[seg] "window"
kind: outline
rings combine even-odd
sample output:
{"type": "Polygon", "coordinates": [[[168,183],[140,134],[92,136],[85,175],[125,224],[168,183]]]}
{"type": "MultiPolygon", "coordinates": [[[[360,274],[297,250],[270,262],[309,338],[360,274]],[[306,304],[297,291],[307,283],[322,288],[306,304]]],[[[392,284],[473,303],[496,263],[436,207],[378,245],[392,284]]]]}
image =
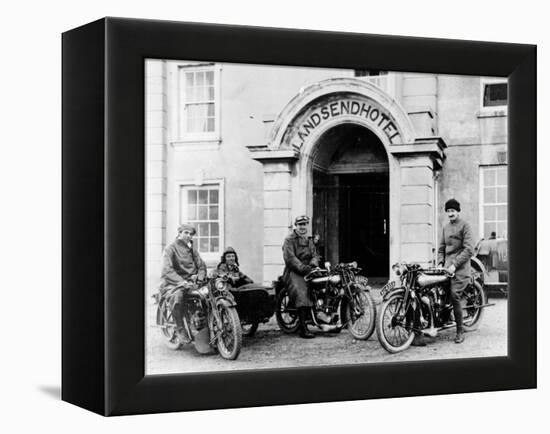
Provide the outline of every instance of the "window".
{"type": "Polygon", "coordinates": [[[507,179],[507,165],[500,165],[498,166],[490,166],[480,167],[480,223],[480,237],[487,238],[494,232],[497,238],[507,238],[507,204],[508,200],[507,179]]]}
{"type": "Polygon", "coordinates": [[[359,70],[355,69],[354,72],[355,77],[363,77],[374,76],[387,75],[387,71],[375,70],[359,70]]]}
{"type": "Polygon", "coordinates": [[[221,184],[212,184],[203,186],[180,186],[180,214],[179,223],[189,222],[198,229],[194,239],[200,253],[207,259],[211,253],[215,258],[220,254],[223,243],[223,239],[222,217],[223,213],[221,188],[221,184]]]}
{"type": "Polygon", "coordinates": [[[489,83],[484,86],[483,105],[485,107],[502,106],[507,105],[507,83],[489,83]]]}
{"type": "Polygon", "coordinates": [[[396,77],[394,73],[388,73],[388,71],[378,70],[365,70],[356,69],[354,72],[354,76],[362,80],[370,83],[380,88],[387,93],[393,98],[395,97],[396,83],[395,85],[396,77]]]}
{"type": "Polygon", "coordinates": [[[178,133],[179,139],[204,140],[214,139],[218,138],[219,122],[219,76],[218,69],[213,65],[187,65],[178,67],[179,108],[178,119],[178,133]]]}
{"type": "Polygon", "coordinates": [[[481,107],[482,111],[500,110],[504,110],[507,108],[508,100],[508,85],[506,79],[497,79],[481,78],[481,107]]]}

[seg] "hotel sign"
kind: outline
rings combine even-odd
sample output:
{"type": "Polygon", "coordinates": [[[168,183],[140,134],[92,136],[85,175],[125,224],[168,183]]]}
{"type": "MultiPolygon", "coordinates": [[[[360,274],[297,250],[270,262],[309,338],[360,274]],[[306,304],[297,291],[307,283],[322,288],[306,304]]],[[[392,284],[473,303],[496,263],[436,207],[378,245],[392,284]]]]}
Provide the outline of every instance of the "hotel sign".
{"type": "Polygon", "coordinates": [[[298,122],[298,127],[294,131],[292,143],[296,147],[301,148],[305,140],[324,123],[339,117],[346,118],[353,116],[361,118],[366,121],[370,125],[372,130],[376,132],[380,135],[385,135],[391,144],[400,142],[400,134],[390,114],[376,105],[371,104],[367,101],[360,101],[352,99],[342,99],[330,102],[317,107],[310,111],[302,118],[298,122]]]}

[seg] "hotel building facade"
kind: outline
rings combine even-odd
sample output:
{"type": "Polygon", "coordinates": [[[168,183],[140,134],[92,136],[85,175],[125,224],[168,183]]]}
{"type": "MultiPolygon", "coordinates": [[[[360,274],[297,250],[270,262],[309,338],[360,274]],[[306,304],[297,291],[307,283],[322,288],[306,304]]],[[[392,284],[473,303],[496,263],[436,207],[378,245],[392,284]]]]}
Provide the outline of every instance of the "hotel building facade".
{"type": "Polygon", "coordinates": [[[164,60],[147,60],[145,68],[146,124],[146,276],[148,294],[155,292],[160,274],[162,249],[176,238],[178,224],[189,221],[197,227],[196,243],[208,267],[215,267],[226,245],[237,249],[242,270],[257,282],[269,283],[284,271],[281,244],[292,228],[294,217],[305,213],[312,218],[311,233],[320,235],[318,247],[323,257],[333,263],[356,260],[369,277],[389,277],[391,264],[401,260],[432,264],[435,259],[440,229],[445,220],[444,202],[454,196],[461,204],[463,218],[471,224],[476,238],[507,237],[507,80],[497,78],[383,71],[367,71],[164,60]]]}

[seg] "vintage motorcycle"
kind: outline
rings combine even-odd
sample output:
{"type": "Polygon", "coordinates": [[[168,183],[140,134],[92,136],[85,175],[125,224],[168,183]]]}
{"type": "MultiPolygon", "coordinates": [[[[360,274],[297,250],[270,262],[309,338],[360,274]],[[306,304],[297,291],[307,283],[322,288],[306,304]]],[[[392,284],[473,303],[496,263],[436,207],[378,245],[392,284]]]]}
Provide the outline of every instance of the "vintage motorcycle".
{"type": "MultiPolygon", "coordinates": [[[[338,332],[347,326],[350,332],[356,339],[365,340],[371,336],[375,327],[376,311],[367,278],[359,275],[361,271],[356,262],[344,264],[339,264],[332,269],[328,261],[323,269],[317,267],[304,277],[313,300],[309,321],[323,331],[338,332]]],[[[276,320],[281,330],[286,333],[295,333],[299,326],[298,310],[291,305],[290,296],[281,276],[276,285],[276,320]]]]}
{"type": "Polygon", "coordinates": [[[157,324],[166,340],[166,345],[171,349],[177,350],[185,344],[193,343],[199,353],[208,353],[217,348],[222,358],[232,360],[238,358],[242,345],[242,329],[236,307],[236,303],[229,289],[227,276],[220,276],[208,279],[205,284],[197,286],[192,283],[185,281],[172,290],[184,288],[183,311],[183,319],[186,338],[182,341],[176,332],[176,325],[166,295],[160,298],[157,310],[157,324]]]}
{"type": "MultiPolygon", "coordinates": [[[[397,263],[392,268],[402,285],[397,287],[395,281],[388,282],[381,290],[383,301],[376,326],[377,334],[381,344],[389,353],[395,353],[406,350],[412,343],[416,333],[421,333],[430,337],[436,337],[439,331],[456,326],[448,286],[453,275],[443,268],[422,268],[418,263],[397,263]]],[[[474,276],[470,284],[462,291],[461,300],[463,311],[463,326],[465,331],[474,331],[479,325],[483,316],[483,309],[488,306],[486,295],[482,283],[474,276]]]]}

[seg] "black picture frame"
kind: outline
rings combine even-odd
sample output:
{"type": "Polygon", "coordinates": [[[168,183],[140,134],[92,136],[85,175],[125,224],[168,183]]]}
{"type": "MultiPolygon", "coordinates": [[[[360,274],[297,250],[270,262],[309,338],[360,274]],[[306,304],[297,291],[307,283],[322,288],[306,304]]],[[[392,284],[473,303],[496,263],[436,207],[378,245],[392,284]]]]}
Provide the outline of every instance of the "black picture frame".
{"type": "Polygon", "coordinates": [[[528,45],[248,27],[111,18],[106,18],[62,34],[63,193],[62,399],[103,415],[116,415],[422,395],[490,391],[536,387],[536,46],[528,45]],[[388,70],[509,77],[509,312],[508,357],[430,361],[151,376],[144,377],[144,245],[144,148],[144,62],[146,58],[207,60],[240,63],[388,70]]]}

